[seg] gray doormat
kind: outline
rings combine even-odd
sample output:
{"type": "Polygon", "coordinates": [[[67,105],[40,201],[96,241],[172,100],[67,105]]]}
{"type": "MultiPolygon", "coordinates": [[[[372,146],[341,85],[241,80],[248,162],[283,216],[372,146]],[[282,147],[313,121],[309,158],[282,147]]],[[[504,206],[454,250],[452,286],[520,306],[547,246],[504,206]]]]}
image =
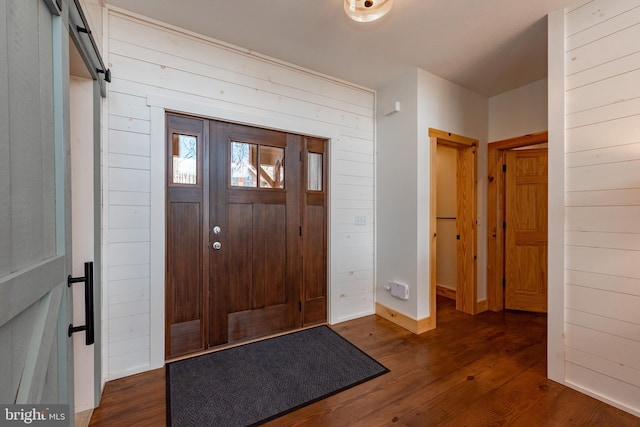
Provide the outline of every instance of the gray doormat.
{"type": "Polygon", "coordinates": [[[325,325],[209,354],[167,364],[166,368],[167,388],[167,422],[169,426],[240,426],[257,425],[389,372],[390,371],[325,325]]]}

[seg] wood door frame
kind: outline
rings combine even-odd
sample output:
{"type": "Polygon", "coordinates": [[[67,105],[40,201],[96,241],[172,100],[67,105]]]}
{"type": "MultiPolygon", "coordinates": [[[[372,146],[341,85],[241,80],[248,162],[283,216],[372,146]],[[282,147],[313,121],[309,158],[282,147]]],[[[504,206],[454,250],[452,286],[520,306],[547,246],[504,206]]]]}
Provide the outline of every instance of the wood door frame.
{"type": "Polygon", "coordinates": [[[497,312],[504,310],[503,270],[505,261],[504,232],[503,228],[500,224],[504,221],[505,209],[504,203],[505,191],[505,178],[502,172],[503,153],[508,150],[530,146],[548,142],[548,131],[544,131],[494,142],[488,144],[488,173],[487,196],[487,300],[489,310],[497,312]]]}
{"type": "MultiPolygon", "coordinates": [[[[463,283],[463,286],[457,286],[456,295],[456,309],[469,314],[478,313],[477,302],[477,162],[479,140],[435,129],[429,127],[430,147],[430,272],[430,312],[433,319],[435,319],[436,307],[436,236],[436,181],[437,169],[436,165],[438,144],[445,145],[457,149],[458,175],[464,174],[463,179],[458,178],[457,193],[457,217],[472,219],[468,221],[461,220],[457,226],[458,233],[462,242],[470,242],[465,246],[471,250],[467,255],[470,259],[470,266],[466,273],[458,274],[458,284],[463,283]],[[465,200],[471,200],[473,203],[459,203],[465,200]],[[461,181],[465,185],[460,185],[461,181]]],[[[461,247],[457,244],[457,258],[461,258],[461,247]]]]}

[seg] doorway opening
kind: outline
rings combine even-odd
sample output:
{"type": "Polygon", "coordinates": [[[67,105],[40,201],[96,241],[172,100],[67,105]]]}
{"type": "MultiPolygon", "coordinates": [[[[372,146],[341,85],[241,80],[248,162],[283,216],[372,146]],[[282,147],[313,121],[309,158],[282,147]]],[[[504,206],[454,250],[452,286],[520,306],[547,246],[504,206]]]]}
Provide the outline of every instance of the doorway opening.
{"type": "MultiPolygon", "coordinates": [[[[84,263],[93,262],[93,295],[94,343],[88,346],[85,333],[73,334],[74,348],[74,394],[77,425],[87,425],[91,410],[99,405],[103,388],[102,366],[101,317],[101,247],[102,243],[101,182],[101,151],[100,132],[101,98],[100,85],[78,43],[74,35],[69,36],[69,124],[71,191],[71,221],[72,276],[81,278],[84,273],[84,263]]],[[[77,285],[72,287],[73,297],[73,325],[81,325],[86,323],[85,288],[77,285]]]]}
{"type": "Polygon", "coordinates": [[[493,311],[501,311],[505,308],[540,312],[546,312],[547,302],[547,156],[548,131],[544,131],[515,138],[495,142],[488,145],[488,185],[487,189],[488,213],[487,221],[488,229],[488,251],[487,292],[488,308],[493,311]]]}
{"type": "Polygon", "coordinates": [[[166,224],[166,302],[165,357],[170,358],[202,351],[208,348],[255,338],[325,322],[327,315],[327,140],[249,126],[171,113],[167,113],[166,224]]]}
{"type": "Polygon", "coordinates": [[[430,217],[431,242],[430,247],[430,312],[435,320],[437,283],[438,278],[447,277],[447,274],[437,275],[438,265],[443,268],[443,262],[438,262],[438,243],[445,251],[449,247],[455,255],[455,262],[449,267],[455,270],[455,282],[448,287],[449,296],[455,296],[457,310],[470,314],[478,313],[477,300],[477,155],[478,140],[434,129],[429,129],[431,166],[430,217]],[[451,183],[454,198],[438,197],[438,186],[442,189],[448,187],[438,182],[438,150],[448,157],[454,157],[456,174],[448,174],[452,179],[455,175],[455,184],[451,183]],[[446,206],[438,206],[438,202],[446,206]]]}

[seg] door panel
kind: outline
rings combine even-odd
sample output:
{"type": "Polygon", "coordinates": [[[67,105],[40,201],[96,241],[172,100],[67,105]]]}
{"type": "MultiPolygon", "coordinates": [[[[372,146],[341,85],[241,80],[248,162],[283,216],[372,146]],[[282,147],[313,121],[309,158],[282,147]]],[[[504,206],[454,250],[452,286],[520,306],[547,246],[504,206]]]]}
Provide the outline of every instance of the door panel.
{"type": "Polygon", "coordinates": [[[232,204],[228,205],[229,215],[228,225],[224,228],[228,231],[224,234],[234,236],[234,239],[230,239],[222,242],[225,245],[224,252],[233,263],[229,263],[227,280],[229,292],[228,303],[228,311],[233,312],[248,310],[252,307],[251,295],[246,286],[251,284],[253,276],[252,265],[253,250],[252,246],[253,206],[249,204],[232,204]]]}
{"type": "Polygon", "coordinates": [[[198,319],[201,313],[201,303],[189,304],[184,302],[200,302],[201,285],[201,275],[199,271],[199,267],[201,231],[200,226],[201,221],[200,212],[201,208],[200,203],[181,202],[183,203],[171,203],[170,214],[173,231],[170,236],[172,259],[171,267],[173,272],[172,277],[176,284],[173,297],[177,303],[173,307],[173,320],[177,323],[188,322],[194,319],[198,319]]]}
{"type": "Polygon", "coordinates": [[[477,199],[476,194],[477,159],[475,146],[457,147],[457,174],[456,227],[457,237],[456,254],[457,276],[456,309],[471,314],[475,314],[477,292],[476,287],[477,267],[475,251],[477,247],[476,216],[477,199]]]}
{"type": "Polygon", "coordinates": [[[54,108],[64,108],[63,96],[54,96],[54,74],[57,76],[55,84],[63,85],[61,71],[54,62],[54,46],[65,55],[66,34],[58,18],[52,17],[49,6],[42,0],[10,0],[0,2],[0,56],[4,59],[0,64],[0,144],[3,153],[0,159],[0,290],[0,403],[68,403],[73,409],[73,363],[72,342],[65,331],[71,320],[71,293],[66,284],[70,266],[70,219],[68,138],[63,136],[63,121],[54,116],[54,108]]]}
{"type": "Polygon", "coordinates": [[[284,205],[257,204],[229,204],[229,217],[228,234],[233,237],[225,241],[228,247],[229,274],[228,278],[230,291],[228,305],[230,312],[235,312],[263,308],[268,306],[286,303],[286,213],[284,205]]]}
{"type": "Polygon", "coordinates": [[[547,176],[547,149],[543,150],[520,150],[506,152],[506,163],[507,167],[505,212],[506,220],[505,247],[505,308],[541,312],[547,312],[547,195],[548,191],[547,176]]]}
{"type": "Polygon", "coordinates": [[[166,240],[167,244],[166,325],[165,354],[170,357],[205,349],[205,307],[206,301],[203,286],[205,267],[203,260],[204,243],[203,232],[203,217],[206,206],[203,190],[206,176],[203,166],[206,162],[206,150],[204,120],[168,114],[167,119],[167,203],[166,240]]]}
{"type": "Polygon", "coordinates": [[[285,304],[287,299],[286,288],[286,273],[287,269],[286,260],[286,207],[282,205],[257,204],[254,205],[253,250],[254,272],[252,293],[253,301],[252,307],[257,308],[285,304]]]}
{"type": "Polygon", "coordinates": [[[299,163],[300,138],[279,132],[220,122],[210,122],[211,145],[210,196],[210,229],[217,225],[221,230],[220,234],[210,233],[210,244],[220,243],[219,250],[210,245],[210,292],[212,312],[210,328],[210,345],[217,345],[294,328],[300,325],[299,307],[302,259],[300,249],[300,167],[299,163]],[[277,161],[284,164],[284,189],[278,182],[281,172],[275,173],[277,161]],[[284,153],[284,159],[274,159],[274,153],[284,153]],[[243,152],[232,151],[232,147],[242,147],[243,152]]]}

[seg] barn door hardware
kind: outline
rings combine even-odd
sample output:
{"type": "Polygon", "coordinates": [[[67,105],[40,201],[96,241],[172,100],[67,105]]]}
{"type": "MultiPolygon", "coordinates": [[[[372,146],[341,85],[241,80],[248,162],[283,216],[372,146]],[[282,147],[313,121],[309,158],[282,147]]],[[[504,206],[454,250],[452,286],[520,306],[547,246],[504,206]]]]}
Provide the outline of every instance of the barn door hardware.
{"type": "Polygon", "coordinates": [[[101,69],[96,69],[96,72],[99,74],[104,74],[104,80],[109,83],[111,82],[111,73],[110,69],[103,70],[101,69]]]}
{"type": "Polygon", "coordinates": [[[93,293],[93,262],[84,262],[84,276],[74,278],[69,274],[67,284],[69,288],[75,283],[85,282],[85,325],[79,326],[74,326],[71,323],[68,328],[68,336],[70,337],[74,332],[86,331],[86,345],[90,345],[94,344],[94,316],[93,293]]]}

